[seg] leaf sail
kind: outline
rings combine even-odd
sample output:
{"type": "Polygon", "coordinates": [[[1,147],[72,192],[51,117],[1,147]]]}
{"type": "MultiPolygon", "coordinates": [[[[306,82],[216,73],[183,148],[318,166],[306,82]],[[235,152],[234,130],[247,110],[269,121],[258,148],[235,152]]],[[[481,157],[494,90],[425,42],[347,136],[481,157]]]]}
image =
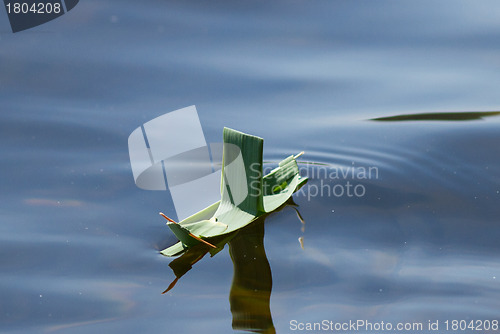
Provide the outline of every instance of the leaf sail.
{"type": "Polygon", "coordinates": [[[203,239],[230,233],[247,225],[264,214],[275,210],[288,200],[294,192],[306,182],[307,178],[300,176],[297,164],[294,156],[289,157],[280,162],[278,167],[264,177],[262,171],[263,139],[228,128],[224,128],[223,135],[224,142],[223,151],[223,162],[221,184],[221,200],[178,223],[172,222],[167,223],[180,241],[176,244],[162,251],[163,255],[174,256],[183,252],[188,248],[200,242],[199,238],[203,239]]]}

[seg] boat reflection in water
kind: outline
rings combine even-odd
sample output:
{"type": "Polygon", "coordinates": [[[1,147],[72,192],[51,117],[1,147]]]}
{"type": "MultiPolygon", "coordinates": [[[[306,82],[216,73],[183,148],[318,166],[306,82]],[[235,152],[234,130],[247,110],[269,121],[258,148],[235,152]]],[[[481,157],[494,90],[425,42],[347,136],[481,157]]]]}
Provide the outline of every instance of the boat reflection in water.
{"type": "MultiPolygon", "coordinates": [[[[209,239],[217,248],[213,249],[202,243],[188,249],[184,254],[169,264],[175,274],[176,278],[163,293],[167,292],[172,289],[180,278],[191,269],[193,265],[209,253],[213,256],[223,249],[227,243],[234,268],[233,279],[229,297],[233,319],[232,325],[233,329],[249,331],[260,333],[275,333],[270,308],[270,299],[272,287],[272,272],[266,254],[264,246],[264,223],[267,216],[263,216],[247,226],[223,237],[209,239]]],[[[295,209],[296,205],[291,198],[281,209],[287,206],[291,206],[295,209]]],[[[300,222],[305,223],[297,210],[300,222]]]]}

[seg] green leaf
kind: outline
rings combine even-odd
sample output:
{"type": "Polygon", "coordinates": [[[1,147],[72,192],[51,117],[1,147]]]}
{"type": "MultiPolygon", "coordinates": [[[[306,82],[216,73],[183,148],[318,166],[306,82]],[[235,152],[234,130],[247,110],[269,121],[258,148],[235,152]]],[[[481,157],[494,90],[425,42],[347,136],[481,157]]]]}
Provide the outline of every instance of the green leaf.
{"type": "MultiPolygon", "coordinates": [[[[257,257],[259,251],[251,245],[255,239],[253,237],[255,231],[259,231],[258,234],[262,236],[256,238],[261,240],[259,247],[264,251],[263,239],[264,235],[264,224],[268,213],[259,217],[253,222],[247,226],[234,232],[211,238],[210,241],[217,248],[212,248],[203,243],[199,243],[185,250],[181,243],[175,244],[180,246],[179,252],[183,254],[169,263],[169,267],[171,267],[175,275],[175,279],[163,293],[170,291],[176,285],[180,278],[186,274],[199,261],[209,252],[211,258],[224,249],[225,245],[228,244],[230,248],[237,248],[237,251],[230,251],[233,262],[235,266],[235,276],[238,276],[237,271],[237,263],[241,263],[244,259],[257,257]],[[242,256],[236,256],[238,252],[242,256]],[[235,237],[238,241],[234,241],[235,237]]],[[[305,224],[297,208],[297,204],[290,198],[274,212],[280,211],[287,207],[290,207],[295,210],[300,221],[305,224]]],[[[261,277],[262,271],[258,269],[254,271],[261,277]]],[[[251,262],[258,265],[259,261],[253,261],[251,262]]]]}
{"type": "Polygon", "coordinates": [[[188,248],[203,242],[212,247],[217,248],[204,239],[233,232],[247,225],[259,217],[276,209],[286,202],[308,179],[299,175],[296,157],[290,156],[279,163],[278,167],[264,177],[262,171],[263,139],[224,127],[223,136],[223,161],[221,183],[221,200],[205,209],[177,223],[169,219],[168,225],[180,241],[176,244],[162,251],[162,255],[175,256],[180,254],[188,248]]]}

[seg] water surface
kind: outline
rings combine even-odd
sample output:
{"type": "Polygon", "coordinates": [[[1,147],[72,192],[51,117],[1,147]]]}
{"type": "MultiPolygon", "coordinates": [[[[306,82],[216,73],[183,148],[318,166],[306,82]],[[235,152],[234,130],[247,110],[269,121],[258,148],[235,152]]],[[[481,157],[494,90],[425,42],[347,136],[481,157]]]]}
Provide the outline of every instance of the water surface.
{"type": "Polygon", "coordinates": [[[290,322],[344,321],[363,319],[374,322],[420,322],[453,320],[498,319],[500,290],[499,283],[500,117],[493,115],[458,121],[433,119],[380,122],[370,119],[400,115],[445,112],[498,112],[500,7],[495,1],[375,2],[320,1],[315,3],[274,1],[239,4],[147,0],[143,1],[84,1],[62,18],[18,34],[10,34],[5,14],[0,10],[0,173],[0,267],[0,331],[7,333],[86,333],[191,332],[229,333],[248,328],[291,333],[290,322]],[[145,191],[135,187],[128,158],[127,137],[136,127],[164,113],[196,103],[207,142],[220,142],[224,125],[265,138],[264,158],[269,168],[283,157],[305,150],[300,170],[311,179],[294,197],[295,206],[290,204],[239,234],[217,256],[206,255],[186,271],[171,290],[162,294],[176,277],[169,260],[157,252],[176,241],[157,212],[176,215],[168,192],[145,191]],[[251,244],[257,245],[256,262],[245,267],[241,261],[251,244]],[[360,195],[347,196],[347,181],[360,195]],[[372,168],[372,174],[363,178],[358,172],[372,168]]]}

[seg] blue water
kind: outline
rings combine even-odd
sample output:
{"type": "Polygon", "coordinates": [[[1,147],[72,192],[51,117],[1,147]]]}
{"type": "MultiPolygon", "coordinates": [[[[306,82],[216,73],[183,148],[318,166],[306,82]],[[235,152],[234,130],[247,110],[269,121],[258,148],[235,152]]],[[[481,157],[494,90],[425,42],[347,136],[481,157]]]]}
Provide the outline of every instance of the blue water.
{"type": "MultiPolygon", "coordinates": [[[[290,205],[266,218],[254,240],[264,237],[265,255],[261,263],[268,262],[272,279],[267,332],[293,333],[290,322],[312,323],[323,321],[420,322],[439,321],[442,333],[445,320],[500,320],[499,202],[500,198],[500,116],[492,116],[477,120],[376,122],[370,118],[427,112],[500,110],[500,55],[500,4],[495,1],[364,1],[268,2],[100,1],[81,1],[67,15],[31,30],[11,34],[5,11],[0,10],[0,333],[111,333],[192,332],[229,333],[240,330],[231,310],[230,296],[236,274],[228,246],[214,257],[206,256],[181,277],[173,289],[162,295],[174,278],[170,260],[157,252],[176,241],[157,211],[176,214],[167,192],[145,191],[135,187],[128,156],[127,136],[140,125],[166,112],[196,104],[207,141],[220,142],[224,125],[265,138],[264,157],[269,166],[284,157],[305,150],[300,169],[311,181],[293,197],[304,223],[290,205]],[[371,168],[373,173],[365,178],[350,174],[336,179],[333,174],[371,168]],[[336,195],[348,182],[364,196],[336,195]]],[[[234,261],[247,240],[242,237],[231,245],[234,261]]],[[[268,283],[269,273],[260,265],[260,281],[268,283]]],[[[247,303],[257,305],[250,292],[247,303]]]]}

